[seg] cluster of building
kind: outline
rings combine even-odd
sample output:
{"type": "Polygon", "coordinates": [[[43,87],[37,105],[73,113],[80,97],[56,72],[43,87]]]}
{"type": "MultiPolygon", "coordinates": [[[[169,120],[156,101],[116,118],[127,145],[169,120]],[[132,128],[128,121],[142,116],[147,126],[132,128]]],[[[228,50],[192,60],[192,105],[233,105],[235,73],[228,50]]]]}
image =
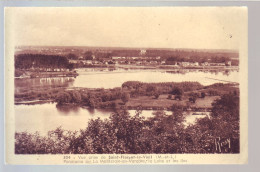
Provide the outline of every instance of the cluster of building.
{"type": "MultiPolygon", "coordinates": [[[[74,64],[91,65],[99,65],[104,64],[102,65],[107,65],[112,64],[110,65],[123,64],[144,65],[169,65],[166,61],[159,56],[157,57],[147,57],[143,56],[137,57],[126,57],[112,56],[111,58],[105,59],[96,59],[95,56],[91,56],[94,58],[91,60],[84,60],[84,58],[80,58],[77,60],[70,59],[69,62],[74,64]]],[[[217,63],[205,62],[201,63],[197,62],[176,62],[173,64],[170,65],[178,67],[184,67],[209,66],[231,66],[231,61],[229,61],[225,63],[217,63]]]]}
{"type": "Polygon", "coordinates": [[[166,58],[161,58],[160,56],[156,56],[150,57],[152,56],[147,56],[146,51],[145,49],[141,49],[139,55],[140,56],[114,56],[107,58],[96,58],[95,55],[92,55],[92,60],[85,60],[83,56],[79,56],[79,60],[70,60],[70,63],[76,64],[91,65],[101,65],[99,64],[107,65],[112,64],[110,65],[125,64],[142,65],[146,66],[153,65],[170,65],[178,67],[187,67],[206,66],[231,66],[231,61],[229,61],[225,63],[214,63],[206,62],[202,63],[196,62],[174,62],[174,64],[170,63],[170,64],[164,59],[166,58]]]}
{"type": "Polygon", "coordinates": [[[156,65],[165,64],[165,61],[163,61],[162,62],[161,57],[124,57],[112,56],[111,58],[105,59],[104,58],[102,59],[97,60],[93,54],[92,58],[94,59],[90,60],[84,60],[84,58],[79,58],[78,60],[74,60],[70,59],[69,62],[75,64],[93,65],[100,64],[106,64],[104,65],[111,64],[126,64],[143,65],[156,65]]]}
{"type": "Polygon", "coordinates": [[[191,66],[189,67],[202,66],[231,66],[231,61],[227,61],[229,62],[221,63],[217,63],[205,62],[201,63],[195,62],[177,62],[175,65],[186,67],[187,67],[191,66]]]}
{"type": "MultiPolygon", "coordinates": [[[[170,63],[165,60],[165,58],[160,58],[162,57],[158,56],[149,57],[146,50],[144,49],[140,49],[138,56],[111,56],[108,58],[101,58],[97,55],[100,58],[96,58],[94,54],[92,54],[90,59],[88,60],[85,58],[84,53],[87,49],[68,48],[64,48],[58,47],[54,48],[44,47],[30,47],[30,51],[35,51],[39,53],[47,54],[51,54],[66,55],[70,53],[78,54],[77,55],[77,59],[69,59],[69,63],[81,65],[110,65],[125,64],[142,65],[146,66],[153,65],[170,65],[178,67],[190,67],[203,66],[201,67],[208,66],[231,66],[231,61],[230,61],[223,63],[217,63],[205,62],[201,63],[197,62],[178,62],[170,63]]],[[[101,53],[110,53],[113,51],[109,50],[95,49],[96,52],[101,53]]],[[[16,52],[20,52],[26,53],[26,51],[22,51],[24,50],[18,48],[16,52]]]]}

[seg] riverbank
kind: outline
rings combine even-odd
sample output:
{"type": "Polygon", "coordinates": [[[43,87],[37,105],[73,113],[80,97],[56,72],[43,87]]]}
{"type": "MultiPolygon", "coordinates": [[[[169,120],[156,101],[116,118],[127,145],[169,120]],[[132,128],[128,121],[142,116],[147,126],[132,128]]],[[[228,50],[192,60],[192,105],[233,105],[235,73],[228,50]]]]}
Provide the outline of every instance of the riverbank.
{"type": "Polygon", "coordinates": [[[15,70],[15,79],[33,78],[43,78],[60,77],[77,77],[79,74],[75,71],[44,71],[28,70],[15,70]]]}
{"type": "Polygon", "coordinates": [[[188,66],[170,65],[145,65],[127,64],[106,64],[102,65],[98,64],[95,64],[91,65],[85,65],[87,66],[77,68],[77,69],[84,68],[94,68],[113,69],[132,69],[136,69],[147,70],[151,69],[155,70],[161,70],[163,69],[168,70],[172,70],[176,69],[181,70],[185,69],[204,70],[239,70],[239,66],[188,66]]]}
{"type": "MultiPolygon", "coordinates": [[[[117,68],[128,69],[181,69],[179,70],[186,69],[190,69],[213,70],[239,70],[239,66],[187,66],[169,65],[142,65],[124,64],[118,64],[114,65],[110,65],[111,68],[113,66],[117,68]]],[[[96,66],[91,66],[94,67],[96,66]]]]}
{"type": "Polygon", "coordinates": [[[15,105],[32,105],[41,104],[48,103],[52,103],[55,101],[53,100],[34,100],[30,101],[25,101],[15,102],[15,105]]]}
{"type": "MultiPolygon", "coordinates": [[[[180,108],[184,111],[188,111],[205,112],[210,112],[212,107],[211,105],[209,106],[197,106],[198,104],[202,103],[213,103],[213,101],[207,101],[209,100],[201,101],[200,102],[200,103],[192,105],[192,106],[183,105],[179,105],[184,103],[186,102],[180,102],[168,101],[172,103],[166,105],[164,104],[158,104],[158,101],[152,101],[149,99],[148,99],[144,101],[151,103],[149,104],[139,104],[140,100],[133,100],[125,105],[124,104],[120,102],[118,106],[113,108],[113,110],[119,110],[123,109],[130,110],[164,110],[171,111],[174,107],[179,108],[180,108]]],[[[33,105],[49,103],[55,103],[55,101],[53,100],[32,100],[34,101],[29,101],[15,102],[15,105],[33,105]]],[[[69,108],[77,106],[84,108],[90,109],[91,108],[90,106],[74,104],[72,103],[68,103],[64,104],[58,106],[60,107],[64,107],[69,108]]],[[[112,107],[108,106],[105,106],[100,109],[112,109],[112,107]]],[[[115,101],[112,103],[116,103],[115,101]]],[[[218,98],[214,99],[215,100],[218,98]]],[[[96,107],[99,108],[101,107],[96,107]]]]}

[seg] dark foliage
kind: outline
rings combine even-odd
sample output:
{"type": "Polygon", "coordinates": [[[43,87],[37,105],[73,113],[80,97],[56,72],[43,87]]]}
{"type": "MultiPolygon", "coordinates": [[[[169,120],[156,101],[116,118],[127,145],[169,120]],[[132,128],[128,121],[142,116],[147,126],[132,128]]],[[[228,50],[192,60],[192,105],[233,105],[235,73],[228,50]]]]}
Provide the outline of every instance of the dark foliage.
{"type": "Polygon", "coordinates": [[[137,81],[128,81],[122,84],[122,86],[123,89],[131,90],[131,96],[141,95],[154,96],[157,94],[175,94],[182,95],[184,91],[185,92],[188,91],[192,91],[200,89],[204,88],[203,87],[200,83],[196,82],[175,82],[155,83],[145,83],[137,81]]]}
{"type": "Polygon", "coordinates": [[[70,68],[69,63],[67,58],[63,56],[55,55],[34,54],[20,54],[16,56],[15,57],[15,68],[18,69],[29,69],[33,67],[36,68],[70,68]]]}

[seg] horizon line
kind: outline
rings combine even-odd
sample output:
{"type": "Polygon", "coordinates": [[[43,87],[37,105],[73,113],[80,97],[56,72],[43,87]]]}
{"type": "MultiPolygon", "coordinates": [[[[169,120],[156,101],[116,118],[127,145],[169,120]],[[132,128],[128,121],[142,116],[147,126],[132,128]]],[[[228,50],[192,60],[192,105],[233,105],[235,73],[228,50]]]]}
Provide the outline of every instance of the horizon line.
{"type": "Polygon", "coordinates": [[[226,51],[239,52],[239,49],[220,49],[214,48],[216,49],[210,48],[212,49],[206,48],[205,49],[199,48],[164,48],[160,47],[156,48],[152,47],[124,47],[108,46],[92,46],[76,45],[78,46],[72,45],[18,45],[14,48],[17,49],[19,47],[77,47],[82,48],[86,47],[91,48],[116,48],[125,49],[123,48],[130,49],[158,49],[179,50],[194,50],[211,51],[209,50],[226,51]]]}

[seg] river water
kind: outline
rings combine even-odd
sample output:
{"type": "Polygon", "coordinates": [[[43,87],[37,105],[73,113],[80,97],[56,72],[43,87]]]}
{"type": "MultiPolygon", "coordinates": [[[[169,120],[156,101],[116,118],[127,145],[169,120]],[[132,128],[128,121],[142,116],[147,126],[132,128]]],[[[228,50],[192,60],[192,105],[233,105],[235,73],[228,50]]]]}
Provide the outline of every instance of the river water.
{"type": "MultiPolygon", "coordinates": [[[[54,130],[59,127],[61,127],[66,130],[74,131],[78,131],[87,127],[88,123],[91,119],[95,119],[99,118],[103,120],[108,118],[113,112],[112,110],[92,109],[88,109],[80,107],[76,107],[68,109],[61,108],[57,108],[55,103],[44,103],[46,104],[26,105],[15,105],[15,127],[16,132],[22,132],[26,131],[30,133],[35,133],[36,131],[45,136],[48,134],[48,131],[54,130]]],[[[205,113],[202,115],[192,115],[193,112],[188,112],[185,116],[184,126],[187,126],[194,123],[197,118],[201,118],[206,117],[210,113],[205,113]]],[[[152,117],[154,111],[150,110],[144,110],[141,115],[147,118],[152,117]]],[[[134,115],[136,111],[134,110],[129,110],[130,115],[134,115]]],[[[173,113],[169,111],[164,112],[169,115],[173,113]]]]}
{"type": "Polygon", "coordinates": [[[70,88],[74,87],[97,88],[110,88],[121,87],[122,84],[127,81],[155,82],[175,82],[192,81],[199,82],[203,85],[208,85],[213,84],[217,82],[227,83],[228,82],[239,82],[239,72],[236,70],[210,71],[202,70],[174,70],[170,71],[162,70],[136,70],[114,69],[116,70],[108,69],[101,69],[91,68],[89,69],[78,69],[79,76],[75,78],[71,77],[64,77],[42,78],[35,78],[19,79],[15,79],[15,92],[18,93],[23,91],[27,89],[42,87],[66,87],[70,88]]]}
{"type": "MultiPolygon", "coordinates": [[[[98,88],[109,88],[120,87],[124,82],[129,81],[156,82],[172,82],[193,81],[197,81],[204,85],[208,85],[220,82],[226,83],[227,82],[239,82],[239,73],[237,70],[227,71],[217,71],[183,70],[165,71],[167,70],[132,70],[118,69],[114,70],[108,69],[78,69],[79,76],[75,78],[71,77],[49,78],[19,79],[15,79],[15,92],[18,93],[28,89],[34,89],[40,87],[62,87],[71,88],[75,87],[98,88]]],[[[103,119],[108,118],[112,111],[98,110],[100,109],[91,110],[78,107],[68,109],[56,108],[56,104],[46,103],[45,104],[29,105],[15,105],[15,130],[18,132],[27,131],[31,133],[38,131],[42,135],[46,135],[48,131],[53,130],[60,126],[64,129],[73,131],[76,130],[85,129],[89,120],[99,118],[103,119]]],[[[197,118],[201,118],[208,115],[192,115],[191,111],[185,118],[185,125],[193,124],[197,118]]],[[[142,114],[144,117],[148,117],[152,116],[153,111],[143,111],[142,114]]],[[[134,114],[136,111],[130,111],[130,114],[134,114]]]]}

